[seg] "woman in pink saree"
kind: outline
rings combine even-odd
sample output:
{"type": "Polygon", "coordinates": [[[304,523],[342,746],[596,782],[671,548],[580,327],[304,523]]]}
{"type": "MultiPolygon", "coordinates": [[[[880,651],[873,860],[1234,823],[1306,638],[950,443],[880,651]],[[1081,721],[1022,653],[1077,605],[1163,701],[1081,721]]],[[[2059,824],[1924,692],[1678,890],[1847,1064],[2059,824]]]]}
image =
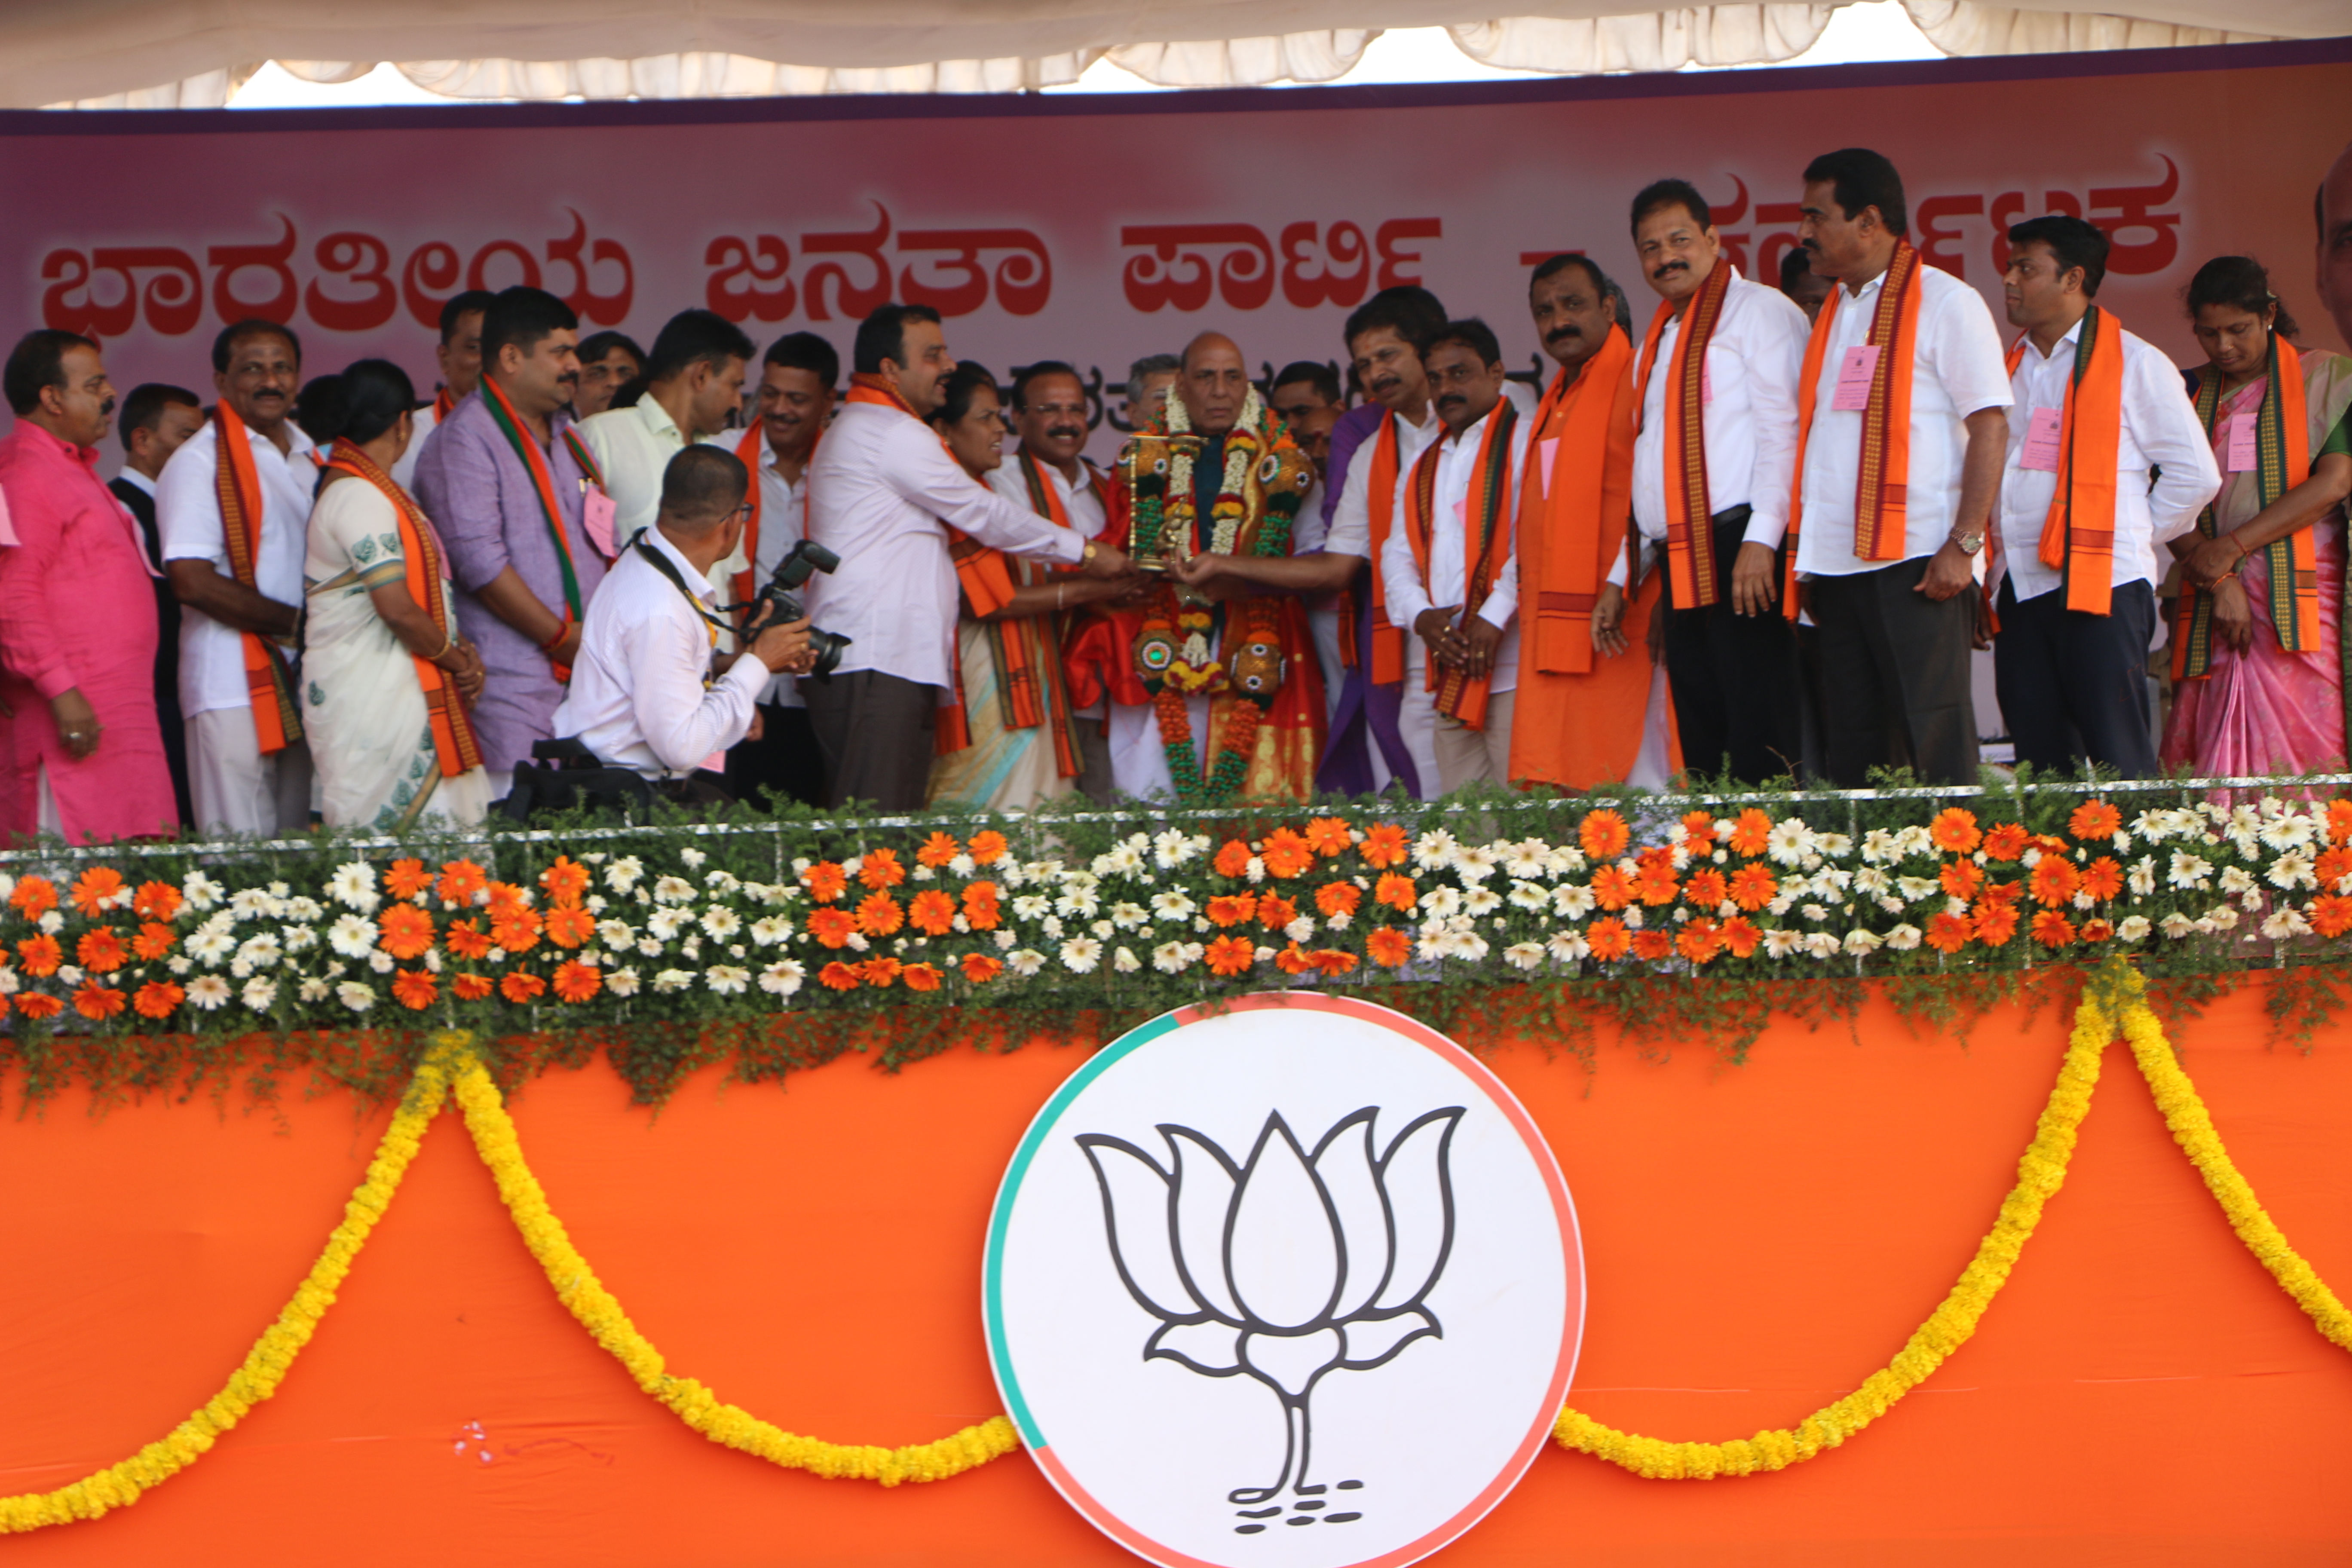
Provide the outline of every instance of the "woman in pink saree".
{"type": "Polygon", "coordinates": [[[2212,442],[2224,485],[2196,529],[2170,546],[2182,560],[2182,594],[2173,630],[2174,700],[2159,752],[2166,768],[2208,777],[2298,773],[2344,766],[2347,731],[2342,627],[2346,574],[2345,500],[2352,491],[2352,439],[2345,420],[2352,401],[2352,358],[2294,347],[2294,329],[2257,262],[2234,256],[2207,262],[2190,283],[2187,299],[2196,335],[2210,362],[2192,375],[2191,395],[2212,442]]]}

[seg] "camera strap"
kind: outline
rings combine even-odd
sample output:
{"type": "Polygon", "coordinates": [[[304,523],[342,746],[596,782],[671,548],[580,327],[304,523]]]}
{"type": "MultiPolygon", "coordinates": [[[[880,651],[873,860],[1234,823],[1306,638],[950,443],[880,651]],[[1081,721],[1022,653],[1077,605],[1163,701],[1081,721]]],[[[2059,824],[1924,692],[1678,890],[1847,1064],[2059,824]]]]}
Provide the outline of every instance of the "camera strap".
{"type": "Polygon", "coordinates": [[[719,630],[731,633],[736,629],[732,622],[706,609],[700,596],[690,587],[674,563],[664,552],[647,542],[645,532],[640,532],[634,541],[634,548],[656,567],[677,590],[698,617],[719,630]]]}

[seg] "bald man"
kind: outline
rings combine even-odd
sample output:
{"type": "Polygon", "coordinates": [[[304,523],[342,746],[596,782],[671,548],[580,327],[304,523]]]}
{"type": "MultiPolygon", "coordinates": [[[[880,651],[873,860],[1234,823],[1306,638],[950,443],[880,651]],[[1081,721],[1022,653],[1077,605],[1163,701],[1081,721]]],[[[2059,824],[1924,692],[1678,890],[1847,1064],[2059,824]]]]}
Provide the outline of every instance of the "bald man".
{"type": "Polygon", "coordinates": [[[1361,562],[1293,556],[1293,526],[1316,481],[1313,467],[1249,381],[1244,356],[1230,338],[1210,331],[1188,344],[1164,416],[1123,447],[1108,499],[1105,540],[1155,574],[1144,589],[1084,626],[1071,641],[1069,672],[1074,707],[1108,693],[1114,783],[1124,795],[1207,802],[1237,795],[1308,798],[1325,722],[1320,672],[1300,596],[1340,587],[1361,562]]]}
{"type": "Polygon", "coordinates": [[[2315,213],[2317,228],[2317,289],[2322,301],[2333,318],[2340,341],[2352,349],[2352,144],[2347,144],[2327,173],[2315,198],[2315,213]]]}

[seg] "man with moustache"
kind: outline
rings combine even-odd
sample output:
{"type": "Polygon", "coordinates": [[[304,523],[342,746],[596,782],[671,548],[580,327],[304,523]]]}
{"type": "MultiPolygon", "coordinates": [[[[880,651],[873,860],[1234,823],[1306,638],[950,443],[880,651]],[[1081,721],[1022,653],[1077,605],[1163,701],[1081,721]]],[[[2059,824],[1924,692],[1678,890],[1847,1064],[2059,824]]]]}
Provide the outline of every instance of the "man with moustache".
{"type": "Polygon", "coordinates": [[[1329,363],[1301,361],[1286,364],[1267,384],[1266,405],[1296,434],[1302,419],[1311,410],[1328,407],[1339,412],[1346,411],[1339,374],[1329,363]]]}
{"type": "Polygon", "coordinates": [[[656,337],[645,371],[645,394],[627,408],[612,408],[582,421],[578,430],[600,468],[599,479],[614,503],[614,533],[608,557],[650,525],[658,511],[668,461],[688,446],[718,438],[742,403],[747,369],[756,349],[742,330],[710,310],[695,308],[673,315],[656,337]]]}
{"type": "Polygon", "coordinates": [[[2111,246],[2107,235],[2083,218],[2053,214],[2011,226],[2004,290],[2009,321],[2023,332],[2011,351],[2012,405],[1990,584],[1997,614],[1994,650],[1997,693],[2019,760],[2044,772],[2074,773],[2083,759],[2111,767],[2123,778],[2154,777],[2158,762],[2148,714],[2147,663],[2156,627],[2156,587],[2165,571],[2157,546],[2189,532],[2222,483],[2208,438],[2170,362],[2095,304],[2111,246]]]}
{"type": "Polygon", "coordinates": [[[1633,514],[1645,547],[1663,547],[1665,564],[1665,662],[1684,763],[1698,773],[1757,784],[1794,773],[1802,748],[1792,625],[1778,612],[1783,536],[1794,460],[1797,386],[1808,332],[1802,311],[1778,290],[1745,279],[1725,257],[1706,201],[1689,182],[1662,179],[1636,195],[1632,213],[1636,254],[1660,301],[1636,360],[1635,386],[1640,400],[1633,472],[1633,514]]]}
{"type": "Polygon", "coordinates": [[[0,383],[16,423],[0,444],[0,490],[15,535],[0,552],[0,702],[9,716],[0,757],[0,824],[12,838],[53,832],[76,844],[169,834],[179,825],[152,701],[156,637],[152,565],[135,521],[97,478],[98,449],[114,413],[115,395],[94,342],[73,333],[38,330],[21,340],[8,358],[0,383]]]}
{"type": "Polygon", "coordinates": [[[580,342],[579,351],[582,371],[573,405],[574,416],[583,421],[613,406],[617,394],[627,384],[638,379],[646,357],[645,352],[633,339],[619,331],[606,330],[592,334],[580,342]]]}
{"type": "MultiPolygon", "coordinates": [[[[807,535],[807,467],[833,407],[839,370],[839,355],[824,338],[803,331],[780,337],[764,353],[756,401],[757,416],[733,447],[755,479],[747,496],[747,514],[740,542],[715,574],[735,605],[749,605],[785,556],[807,535]]],[[[727,788],[738,800],[757,803],[762,790],[811,805],[823,805],[824,769],[795,677],[780,673],[766,683],[758,700],[751,732],[728,752],[727,788]]]]}
{"type": "Polygon", "coordinates": [[[950,542],[960,534],[992,548],[1076,566],[1088,576],[1116,578],[1127,571],[1125,553],[1006,500],[972,479],[948,452],[925,418],[942,403],[942,384],[956,364],[943,339],[939,312],[927,306],[889,303],[861,322],[854,348],[852,390],[810,465],[809,537],[841,558],[836,572],[811,579],[805,601],[818,627],[851,639],[833,677],[803,687],[827,770],[829,805],[867,800],[887,810],[918,810],[926,803],[939,707],[952,696],[960,593],[950,542]]]}
{"type": "Polygon", "coordinates": [[[487,679],[470,714],[495,798],[509,794],[516,766],[530,760],[534,743],[552,736],[551,721],[576,657],[586,606],[608,568],[590,530],[590,510],[602,512],[608,540],[612,505],[594,482],[594,463],[572,427],[568,410],[578,381],[577,316],[564,301],[541,289],[518,285],[498,294],[484,312],[482,383],[435,432],[418,468],[417,499],[442,535],[455,584],[459,630],[480,653],[487,679]]]}
{"type": "Polygon", "coordinates": [[[1515,737],[1507,777],[1514,784],[1581,790],[1611,781],[1663,788],[1673,765],[1663,674],[1652,658],[1628,651],[1645,643],[1660,605],[1659,574],[1636,555],[1637,588],[1629,608],[1626,595],[1628,511],[1636,399],[1622,291],[1595,262],[1571,252],[1538,263],[1529,280],[1529,308],[1538,340],[1559,368],[1532,418],[1518,499],[1517,542],[1523,647],[1515,701],[1515,737]]]}
{"type": "Polygon", "coordinates": [[[1400,482],[1397,516],[1380,559],[1386,605],[1397,624],[1412,628],[1402,689],[1405,711],[1431,711],[1440,790],[1447,794],[1475,782],[1502,783],[1511,778],[1512,711],[1520,660],[1517,480],[1524,468],[1529,425],[1503,396],[1505,374],[1499,344],[1485,323],[1472,319],[1447,324],[1423,353],[1426,377],[1444,431],[1423,449],[1400,482]]]}
{"type": "Polygon", "coordinates": [[[1163,581],[1133,607],[1115,609],[1075,641],[1068,662],[1074,702],[1102,689],[1111,696],[1110,745],[1114,777],[1121,792],[1140,798],[1309,797],[1325,721],[1319,675],[1297,594],[1325,586],[1339,565],[1291,558],[1292,527],[1313,483],[1312,469],[1250,382],[1242,353],[1230,338],[1209,331],[1188,344],[1164,425],[1127,443],[1108,504],[1106,535],[1163,581]]]}
{"type": "Polygon", "coordinates": [[[182,607],[180,692],[185,721],[194,825],[202,830],[271,835],[309,826],[311,765],[295,699],[308,521],[318,471],[312,444],[290,418],[299,378],[300,347],[291,330],[277,322],[248,319],[223,329],[212,349],[217,400],[210,421],[173,455],[157,483],[156,507],[165,571],[182,607]]]}
{"type": "MultiPolygon", "coordinates": [[[[149,562],[161,562],[162,552],[154,503],[156,483],[170,457],[205,424],[201,397],[191,390],[161,384],[142,384],[124,397],[118,426],[125,455],[122,467],[109,487],[139,525],[149,562]]],[[[154,690],[158,726],[181,822],[194,821],[187,773],[185,727],[179,702],[178,679],[181,609],[166,578],[158,574],[152,581],[157,621],[154,690]]]]}
{"type": "Polygon", "coordinates": [[[429,432],[478,386],[481,374],[480,338],[483,314],[493,296],[487,290],[471,288],[453,297],[442,306],[438,320],[439,338],[436,352],[438,384],[432,405],[416,411],[412,417],[414,428],[409,445],[391,471],[395,482],[413,489],[415,470],[429,432]]]}
{"type": "Polygon", "coordinates": [[[2315,218],[2317,228],[2317,291],[2335,323],[2341,342],[2352,349],[2352,144],[2348,144],[2328,171],[2315,196],[2315,218]]]}

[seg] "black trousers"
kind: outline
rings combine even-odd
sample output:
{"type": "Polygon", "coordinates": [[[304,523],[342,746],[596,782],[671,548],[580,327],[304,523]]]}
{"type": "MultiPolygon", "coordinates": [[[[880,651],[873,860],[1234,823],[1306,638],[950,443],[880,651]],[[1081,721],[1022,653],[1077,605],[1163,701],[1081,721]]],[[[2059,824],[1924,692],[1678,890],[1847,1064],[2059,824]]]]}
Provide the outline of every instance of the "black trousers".
{"type": "Polygon", "coordinates": [[[825,805],[824,759],[806,709],[760,703],[762,733],[758,740],[747,739],[728,751],[726,775],[727,789],[739,800],[757,806],[762,804],[762,791],[778,800],[820,806],[825,805]]]}
{"type": "Polygon", "coordinates": [[[2004,580],[1998,603],[2000,628],[1995,638],[1995,686],[2018,759],[2039,769],[2074,774],[2082,760],[2108,765],[2127,780],[2156,776],[2157,757],[2147,709],[2147,656],[2157,616],[2154,590],[2145,580],[2114,588],[2109,616],[2066,609],[2063,587],[2019,603],[2011,580],[2004,580]]]}
{"type": "Polygon", "coordinates": [[[1801,723],[1796,646],[1790,624],[1778,609],[1746,617],[1735,613],[1731,594],[1734,567],[1750,514],[1745,505],[1717,514],[1711,521],[1718,600],[1709,606],[1683,608],[1673,605],[1671,572],[1666,576],[1664,657],[1685,766],[1694,774],[1727,773],[1741,783],[1759,784],[1794,773],[1801,757],[1801,723]]]}
{"type": "Polygon", "coordinates": [[[1873,571],[1810,579],[1811,612],[1821,632],[1825,761],[1830,779],[1836,787],[1865,787],[1871,768],[1907,766],[1927,784],[1975,784],[1979,758],[1970,679],[1970,656],[1977,608],[1973,586],[1938,604],[1916,590],[1933,557],[1924,556],[1873,571]]]}
{"type": "Polygon", "coordinates": [[[827,777],[826,804],[830,808],[862,800],[885,810],[915,811],[925,805],[941,689],[877,671],[865,670],[835,674],[829,681],[809,680],[802,689],[824,760],[827,777]]]}

